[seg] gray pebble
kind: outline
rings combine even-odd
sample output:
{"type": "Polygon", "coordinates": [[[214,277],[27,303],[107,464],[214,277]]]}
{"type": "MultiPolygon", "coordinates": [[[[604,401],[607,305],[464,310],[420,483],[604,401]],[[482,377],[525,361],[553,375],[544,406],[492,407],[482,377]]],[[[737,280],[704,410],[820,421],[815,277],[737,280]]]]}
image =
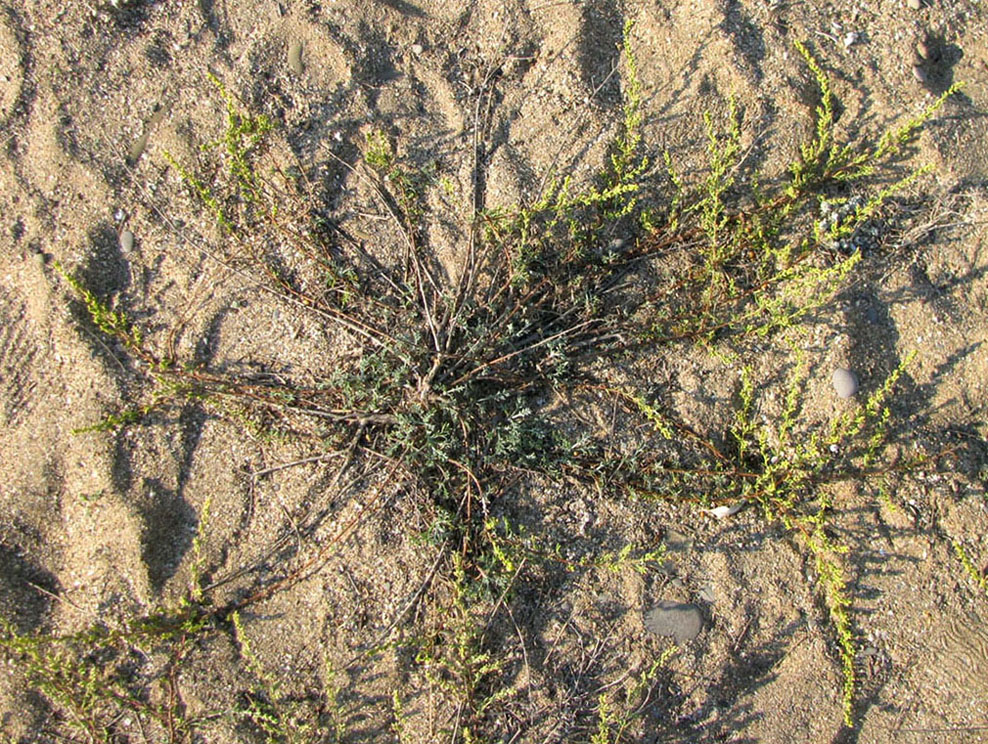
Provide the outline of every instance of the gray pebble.
{"type": "Polygon", "coordinates": [[[685,551],[690,551],[693,547],[693,540],[688,536],[671,529],[665,531],[664,542],[667,550],[674,552],[685,551]]]}
{"type": "Polygon", "coordinates": [[[856,374],[850,370],[842,368],[838,368],[833,372],[832,382],[835,390],[839,398],[846,399],[855,395],[859,388],[859,384],[856,374]]]}
{"type": "Polygon", "coordinates": [[[127,161],[130,165],[135,165],[145,151],[149,140],[150,132],[150,128],[149,126],[133,144],[128,154],[127,161]]]}
{"type": "Polygon", "coordinates": [[[289,66],[296,74],[300,75],[304,73],[304,68],[301,57],[302,53],[302,44],[299,42],[294,42],[289,49],[288,58],[289,66]]]}
{"type": "Polygon", "coordinates": [[[699,592],[699,597],[704,601],[711,604],[715,603],[717,594],[715,585],[711,583],[708,583],[701,588],[699,592]]]}
{"type": "Polygon", "coordinates": [[[133,250],[135,238],[133,233],[129,229],[124,229],[119,236],[119,243],[121,251],[125,256],[133,250]]]}
{"type": "Polygon", "coordinates": [[[148,121],[141,136],[135,141],[130,150],[127,159],[128,164],[132,166],[136,164],[146,150],[152,130],[162,121],[170,110],[170,104],[166,101],[163,105],[159,105],[148,121]]]}
{"type": "Polygon", "coordinates": [[[696,605],[679,603],[667,600],[662,600],[653,608],[646,613],[644,619],[645,627],[656,636],[671,637],[679,644],[696,638],[702,630],[703,622],[700,610],[696,605]]]}
{"type": "Polygon", "coordinates": [[[927,73],[923,67],[919,65],[914,65],[912,69],[914,77],[921,83],[926,83],[928,79],[927,73]]]}

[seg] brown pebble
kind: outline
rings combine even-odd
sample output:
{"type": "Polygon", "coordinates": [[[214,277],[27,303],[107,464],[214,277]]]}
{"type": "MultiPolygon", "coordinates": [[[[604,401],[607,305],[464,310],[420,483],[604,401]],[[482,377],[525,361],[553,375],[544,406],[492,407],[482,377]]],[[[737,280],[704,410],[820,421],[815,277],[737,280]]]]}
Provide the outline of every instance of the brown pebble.
{"type": "Polygon", "coordinates": [[[922,9],[922,0],[907,0],[907,5],[910,9],[917,10],[922,9]]]}
{"type": "Polygon", "coordinates": [[[930,58],[930,49],[928,43],[925,41],[919,41],[916,46],[916,53],[920,58],[925,60],[930,58]]]}
{"type": "Polygon", "coordinates": [[[912,69],[914,77],[921,83],[926,83],[928,79],[927,73],[923,67],[919,65],[914,65],[912,69]]]}

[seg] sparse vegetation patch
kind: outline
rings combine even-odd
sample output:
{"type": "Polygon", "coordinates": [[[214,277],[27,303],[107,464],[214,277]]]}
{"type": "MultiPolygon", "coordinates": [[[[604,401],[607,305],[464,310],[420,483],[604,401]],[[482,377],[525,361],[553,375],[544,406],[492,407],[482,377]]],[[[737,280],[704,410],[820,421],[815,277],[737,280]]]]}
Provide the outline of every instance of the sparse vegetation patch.
{"type": "MultiPolygon", "coordinates": [[[[255,369],[206,362],[178,352],[168,331],[152,332],[93,292],[69,267],[56,266],[60,280],[136,383],[134,398],[78,434],[109,437],[136,425],[174,427],[173,412],[192,403],[245,435],[298,445],[305,453],[296,463],[328,472],[325,502],[287,517],[284,539],[253,569],[225,573],[209,536],[215,516],[211,499],[200,509],[185,593],[118,624],[100,621],[80,633],[0,629],[0,646],[29,685],[51,705],[59,733],[91,741],[147,741],[196,742],[223,735],[264,742],[366,741],[533,741],[553,717],[567,720],[569,741],[614,744],[641,740],[669,693],[668,670],[678,650],[653,639],[630,669],[616,670],[603,661],[606,638],[565,684],[528,607],[574,577],[591,582],[613,575],[632,582],[659,570],[667,557],[659,535],[643,541],[605,518],[669,507],[685,522],[727,513],[764,522],[766,539],[788,540],[804,560],[842,686],[843,726],[855,727],[860,686],[854,586],[846,556],[855,546],[840,534],[838,484],[850,482],[878,504],[889,473],[909,473],[921,460],[892,455],[893,401],[911,356],[827,419],[803,415],[814,364],[806,352],[812,321],[846,288],[867,258],[847,242],[927,171],[901,167],[907,147],[957,88],[952,86],[918,115],[867,142],[843,142],[835,125],[835,100],[827,74],[805,45],[795,46],[819,92],[812,131],[780,181],[743,168],[745,127],[737,100],[726,101],[726,119],[706,114],[706,171],[688,178],[645,141],[643,89],[628,26],[622,47],[625,98],[612,146],[596,177],[585,182],[558,172],[526,204],[441,216],[460,223],[462,240],[451,263],[429,241],[430,189],[443,188],[424,167],[403,160],[385,131],[371,130],[358,157],[338,162],[374,199],[396,242],[356,240],[344,220],[314,198],[303,169],[281,163],[267,147],[275,124],[246,110],[214,77],[226,118],[225,133],[199,153],[210,170],[168,156],[167,164],[217,225],[216,260],[257,281],[275,301],[315,321],[346,349],[320,366],[255,369]],[[395,513],[414,515],[404,532],[431,566],[408,602],[387,620],[384,634],[347,666],[326,662],[318,684],[281,679],[277,660],[264,658],[255,641],[271,602],[308,581],[314,587],[331,560],[345,566],[354,534],[384,528],[395,513]],[[688,421],[644,370],[673,354],[703,354],[731,378],[726,408],[699,423],[688,421]],[[589,517],[564,538],[536,518],[539,492],[570,489],[603,517],[588,531],[589,517]],[[230,659],[230,693],[195,706],[185,700],[186,675],[220,646],[230,659]],[[368,710],[359,710],[361,673],[375,685],[368,710]],[[769,357],[782,361],[769,383],[756,377],[769,357]],[[394,665],[376,679],[366,669],[394,665]]],[[[960,542],[956,556],[982,589],[986,584],[960,542]]]]}

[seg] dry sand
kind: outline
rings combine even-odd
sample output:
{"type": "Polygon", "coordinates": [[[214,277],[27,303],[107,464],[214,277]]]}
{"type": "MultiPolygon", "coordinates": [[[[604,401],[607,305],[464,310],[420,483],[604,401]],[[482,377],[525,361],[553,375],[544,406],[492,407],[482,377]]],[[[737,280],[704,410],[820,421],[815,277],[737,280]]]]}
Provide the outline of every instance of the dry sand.
{"type": "MultiPolygon", "coordinates": [[[[667,645],[646,630],[643,613],[663,599],[699,605],[704,629],[670,658],[644,718],[625,734],[627,742],[959,742],[988,741],[988,597],[964,574],[950,544],[960,540],[982,567],[988,559],[986,407],[988,403],[988,256],[985,248],[988,88],[988,10],[977,0],[928,0],[916,11],[900,0],[801,2],[753,0],[465,0],[179,0],[122,2],[0,1],[0,418],[0,610],[22,631],[40,627],[67,632],[100,621],[111,624],[181,594],[187,585],[198,517],[208,496],[213,511],[204,547],[214,579],[251,566],[260,582],[294,541],[291,525],[302,520],[324,539],[383,483],[336,484],[332,463],[311,463],[252,480],[250,473],[312,454],[299,444],[265,442],[189,403],[165,423],[110,433],[71,434],[140,393],[119,357],[88,328],[52,266],[69,265],[96,293],[129,312],[158,344],[176,326],[179,353],[218,366],[299,371],[329,365],[340,340],[310,316],[258,291],[208,254],[219,235],[164,157],[195,164],[198,144],[221,136],[225,112],[210,71],[244,104],[276,121],[279,153],[317,174],[343,222],[357,235],[377,236],[382,208],[328,153],[355,163],[367,132],[382,128],[406,159],[436,173],[449,188],[434,197],[434,212],[465,210],[471,190],[475,124],[487,149],[485,207],[507,206],[532,197],[553,169],[582,179],[597,171],[621,113],[621,32],[627,20],[644,85],[645,136],[656,152],[666,149],[684,174],[702,169],[706,109],[722,122],[730,94],[744,107],[744,142],[769,176],[780,172],[812,124],[808,77],[792,42],[805,39],[828,70],[841,103],[838,127],[846,136],[870,136],[917,113],[955,80],[968,83],[919,138],[909,163],[934,167],[902,200],[896,237],[817,320],[812,333],[813,374],[807,386],[810,418],[842,409],[829,381],[835,367],[854,369],[867,392],[912,349],[918,352],[894,405],[900,446],[954,454],[897,484],[887,507],[846,489],[835,528],[853,549],[848,558],[861,685],[855,729],[841,729],[840,668],[812,566],[778,526],[767,526],[751,508],[720,522],[695,509],[601,500],[566,483],[531,483],[521,492],[526,518],[561,540],[671,547],[663,570],[534,575],[512,600],[514,629],[499,638],[514,692],[497,726],[503,742],[590,741],[598,690],[643,667],[667,645]],[[137,236],[128,254],[117,243],[123,228],[137,236]],[[930,58],[914,68],[920,40],[930,58]]],[[[404,697],[409,741],[437,741],[456,715],[399,645],[359,657],[396,622],[403,633],[438,622],[426,612],[403,615],[437,556],[410,539],[427,518],[395,494],[318,574],[250,610],[244,623],[260,658],[299,699],[326,686],[324,658],[334,665],[350,741],[392,741],[392,696],[404,697]]],[[[738,381],[723,363],[697,352],[660,360],[648,371],[688,422],[724,412],[738,381]]],[[[179,681],[189,715],[228,710],[239,701],[232,642],[215,639],[197,653],[179,681]]],[[[14,670],[0,677],[0,729],[12,742],[56,741],[57,717],[14,670]]],[[[428,235],[445,260],[455,263],[463,226],[435,222],[428,235]]],[[[195,741],[252,741],[234,718],[206,723],[195,741]]],[[[136,721],[126,719],[115,741],[144,742],[136,721]]],[[[305,740],[333,741],[327,729],[305,740]]]]}

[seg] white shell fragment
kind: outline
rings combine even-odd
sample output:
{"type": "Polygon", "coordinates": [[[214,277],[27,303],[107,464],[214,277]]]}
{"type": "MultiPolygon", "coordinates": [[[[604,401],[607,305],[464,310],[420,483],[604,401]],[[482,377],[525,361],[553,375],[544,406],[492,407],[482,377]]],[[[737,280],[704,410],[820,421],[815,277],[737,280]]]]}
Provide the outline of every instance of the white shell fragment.
{"type": "Polygon", "coordinates": [[[708,514],[718,519],[722,519],[734,515],[743,508],[745,502],[741,502],[730,506],[724,505],[718,506],[711,509],[703,510],[708,514]]]}

